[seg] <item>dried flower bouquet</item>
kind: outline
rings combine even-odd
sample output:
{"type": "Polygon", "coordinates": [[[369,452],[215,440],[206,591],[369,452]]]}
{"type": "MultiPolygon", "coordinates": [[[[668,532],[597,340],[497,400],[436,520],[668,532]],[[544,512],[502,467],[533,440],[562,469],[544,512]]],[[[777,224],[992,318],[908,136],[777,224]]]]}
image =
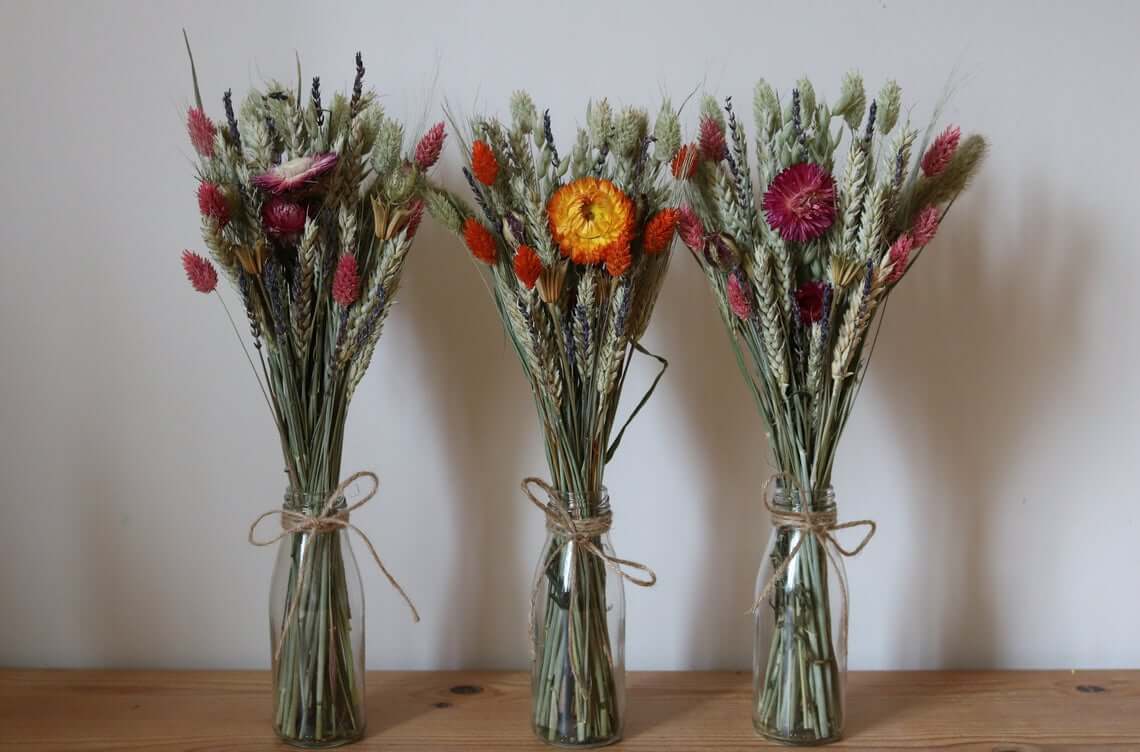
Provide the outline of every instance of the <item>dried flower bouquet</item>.
{"type": "Polygon", "coordinates": [[[784,741],[813,743],[837,738],[842,728],[842,669],[846,635],[833,634],[827,580],[846,588],[830,531],[835,529],[831,479],[836,450],[864,376],[874,342],[875,321],[890,294],[934,236],[949,207],[979,167],[987,145],[979,135],[961,139],[958,128],[949,127],[932,139],[928,129],[921,158],[911,163],[919,133],[908,123],[899,123],[901,100],[899,85],[889,81],[868,108],[861,76],[848,74],[837,102],[828,106],[805,78],[782,103],[768,83],[759,82],[754,96],[756,175],[752,174],[746,137],[729,98],[722,109],[711,97],[703,102],[698,141],[686,147],[688,160],[677,185],[687,204],[681,211],[678,231],[712,287],[741,369],[760,409],[778,470],[780,515],[795,524],[778,528],[769,573],[758,584],[757,609],[770,594],[768,613],[757,612],[759,634],[774,633],[770,645],[757,640],[755,725],[761,733],[784,741]],[[846,140],[847,162],[838,173],[835,155],[846,140]]]}

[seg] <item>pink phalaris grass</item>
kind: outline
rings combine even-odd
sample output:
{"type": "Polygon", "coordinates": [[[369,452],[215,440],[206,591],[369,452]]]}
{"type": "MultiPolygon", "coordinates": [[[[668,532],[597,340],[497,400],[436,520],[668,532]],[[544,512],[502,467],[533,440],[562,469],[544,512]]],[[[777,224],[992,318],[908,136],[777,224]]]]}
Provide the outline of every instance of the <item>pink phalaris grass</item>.
{"type": "Polygon", "coordinates": [[[940,223],[940,209],[934,205],[930,205],[921,210],[917,216],[911,231],[915,247],[921,248],[926,245],[934,238],[940,223]]]}
{"type": "Polygon", "coordinates": [[[426,171],[436,163],[440,157],[446,136],[445,125],[442,121],[435,124],[420,140],[415,148],[414,159],[417,167],[422,171],[426,171]]]}
{"type": "Polygon", "coordinates": [[[351,254],[342,254],[339,260],[334,274],[332,286],[332,295],[335,302],[342,307],[346,308],[353,304],[360,297],[360,280],[355,256],[351,254]]]}
{"type": "Polygon", "coordinates": [[[420,225],[424,212],[424,201],[417,199],[412,205],[407,223],[405,228],[406,236],[409,241],[413,239],[420,225]]]}
{"type": "Polygon", "coordinates": [[[209,293],[214,291],[217,285],[218,279],[217,273],[213,265],[209,260],[198,254],[189,250],[184,250],[181,257],[184,270],[188,279],[195,290],[202,293],[209,293]]]}
{"type": "Polygon", "coordinates": [[[823,319],[824,313],[824,303],[827,296],[828,285],[821,281],[812,280],[804,283],[795,291],[795,298],[802,323],[808,326],[823,319]]]}
{"type": "Polygon", "coordinates": [[[943,171],[949,164],[958,146],[960,139],[960,127],[950,125],[941,134],[937,136],[924,155],[921,162],[921,167],[925,176],[934,177],[943,171]]]}
{"type": "Polygon", "coordinates": [[[836,212],[835,199],[836,192],[834,178],[819,165],[804,162],[793,165],[780,172],[773,180],[763,198],[763,206],[768,224],[783,238],[788,241],[804,243],[819,237],[833,224],[836,212]]]}
{"type": "Polygon", "coordinates": [[[914,247],[914,238],[908,233],[902,233],[889,248],[888,256],[891,266],[891,270],[887,280],[887,284],[895,284],[905,273],[909,260],[910,255],[914,247]]]}
{"type": "Polygon", "coordinates": [[[230,219],[230,213],[229,204],[224,193],[217,184],[202,181],[199,186],[197,196],[201,216],[212,218],[219,228],[225,227],[230,219]]]}
{"type": "Polygon", "coordinates": [[[215,141],[216,129],[214,125],[201,108],[194,107],[188,110],[187,121],[187,128],[192,145],[199,155],[208,158],[213,158],[215,154],[215,141]]]}
{"type": "Polygon", "coordinates": [[[715,163],[723,160],[727,153],[727,145],[723,126],[711,117],[705,116],[701,119],[699,131],[699,146],[701,154],[705,159],[715,163]]]}
{"type": "Polygon", "coordinates": [[[681,208],[678,223],[678,233],[685,245],[695,252],[703,251],[705,243],[705,229],[699,217],[691,208],[686,206],[681,208]]]}
{"type": "Polygon", "coordinates": [[[275,196],[264,204],[262,212],[262,218],[266,229],[270,234],[283,239],[288,239],[294,237],[303,231],[306,220],[306,209],[301,205],[275,196]]]}
{"type": "Polygon", "coordinates": [[[743,321],[750,318],[753,310],[751,289],[739,268],[730,273],[726,288],[729,306],[734,315],[743,321]]]}
{"type": "Polygon", "coordinates": [[[301,157],[288,161],[254,177],[252,181],[255,186],[275,194],[296,190],[314,182],[321,176],[333,168],[337,162],[338,154],[330,152],[314,156],[301,157]]]}

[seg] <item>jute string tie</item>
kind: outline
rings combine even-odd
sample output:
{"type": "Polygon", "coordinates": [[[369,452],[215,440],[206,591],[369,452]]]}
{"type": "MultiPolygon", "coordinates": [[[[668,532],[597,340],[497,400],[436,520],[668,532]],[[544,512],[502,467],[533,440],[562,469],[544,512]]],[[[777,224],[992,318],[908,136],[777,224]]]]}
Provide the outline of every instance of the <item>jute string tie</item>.
{"type": "Polygon", "coordinates": [[[810,495],[799,488],[800,511],[772,504],[772,490],[775,483],[782,480],[788,484],[787,488],[798,487],[786,474],[774,474],[766,482],[763,489],[764,504],[770,514],[773,527],[788,527],[799,530],[801,534],[782,561],[775,569],[749,610],[749,615],[758,612],[781,578],[786,574],[797,554],[809,538],[815,539],[837,569],[843,603],[840,631],[843,643],[847,641],[847,614],[849,595],[846,579],[839,570],[839,562],[836,552],[845,557],[854,557],[862,551],[876,532],[877,526],[873,520],[864,519],[838,523],[837,512],[834,508],[818,511],[811,511],[810,495]],[[857,546],[852,549],[844,548],[833,534],[837,531],[864,526],[867,530],[857,546]]]}
{"type": "MultiPolygon", "coordinates": [[[[317,514],[286,509],[272,509],[258,516],[250,527],[248,541],[255,546],[269,546],[292,534],[311,533],[302,543],[301,554],[302,561],[297,579],[298,583],[303,582],[312,557],[308,555],[308,548],[316,538],[316,533],[326,533],[346,529],[355,532],[367,547],[372,557],[393,588],[397,591],[410,608],[414,621],[419,623],[420,617],[411,599],[383,563],[370,539],[361,529],[350,522],[350,513],[363,506],[375,496],[379,486],[378,476],[370,471],[359,471],[344,480],[330,493],[317,514]],[[372,485],[368,493],[351,505],[341,509],[336,508],[337,504],[344,496],[346,489],[360,479],[369,479],[372,485]],[[255,538],[255,530],[262,521],[275,515],[280,515],[282,531],[274,537],[263,540],[255,538]]],[[[294,596],[287,611],[275,653],[275,660],[279,659],[286,635],[296,619],[302,595],[302,587],[294,587],[294,596]]]]}

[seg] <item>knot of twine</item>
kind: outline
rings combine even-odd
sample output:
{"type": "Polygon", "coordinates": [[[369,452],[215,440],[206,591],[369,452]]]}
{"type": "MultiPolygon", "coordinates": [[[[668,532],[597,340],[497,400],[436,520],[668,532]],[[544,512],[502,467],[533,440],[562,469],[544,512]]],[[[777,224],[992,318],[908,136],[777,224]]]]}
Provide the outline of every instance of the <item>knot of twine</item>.
{"type": "Polygon", "coordinates": [[[846,644],[848,627],[847,618],[849,596],[846,578],[840,569],[836,552],[845,557],[854,557],[862,551],[876,532],[877,526],[873,520],[864,519],[838,523],[837,511],[833,508],[816,512],[810,510],[810,497],[800,488],[801,511],[773,506],[771,489],[777,481],[783,480],[795,487],[794,480],[785,474],[775,474],[768,478],[763,487],[764,504],[770,514],[773,526],[794,528],[801,532],[798,539],[781,562],[775,569],[749,610],[749,614],[756,614],[789,568],[796,555],[809,538],[814,538],[835,566],[843,600],[840,630],[842,642],[846,644]],[[833,534],[837,531],[856,527],[867,527],[867,531],[857,546],[852,549],[844,548],[833,534]]]}
{"type": "MultiPolygon", "coordinates": [[[[383,563],[369,537],[358,527],[349,521],[350,513],[364,505],[376,495],[379,485],[378,475],[370,471],[359,471],[342,481],[329,495],[317,514],[285,509],[272,509],[258,516],[250,527],[248,541],[255,546],[269,546],[292,534],[303,533],[326,533],[346,529],[355,532],[365,544],[381,571],[410,608],[414,621],[419,623],[420,617],[411,599],[383,563]],[[346,489],[362,478],[370,479],[372,486],[367,494],[347,508],[335,509],[336,505],[344,496],[346,489]],[[280,515],[282,531],[274,537],[263,540],[255,539],[255,530],[262,521],[274,515],[280,515]]],[[[275,660],[279,659],[285,637],[296,618],[302,595],[303,587],[294,587],[294,594],[287,612],[275,653],[275,660]]],[[[297,579],[298,583],[303,582],[306,571],[312,557],[307,555],[307,549],[315,539],[315,535],[311,535],[301,543],[301,564],[297,579]]]]}

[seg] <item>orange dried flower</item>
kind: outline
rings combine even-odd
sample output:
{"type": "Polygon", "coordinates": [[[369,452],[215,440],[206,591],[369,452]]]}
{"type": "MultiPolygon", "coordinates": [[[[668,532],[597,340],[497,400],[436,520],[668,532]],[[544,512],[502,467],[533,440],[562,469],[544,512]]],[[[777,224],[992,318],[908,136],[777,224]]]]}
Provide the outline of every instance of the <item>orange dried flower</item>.
{"type": "Polygon", "coordinates": [[[671,243],[680,217],[680,211],[674,208],[665,208],[652,217],[647,224],[644,232],[643,249],[647,255],[653,255],[667,249],[671,243]]]}
{"type": "Polygon", "coordinates": [[[500,168],[493,151],[488,144],[481,140],[476,140],[473,145],[471,159],[471,166],[473,174],[482,183],[489,186],[495,183],[500,168]]]}
{"type": "Polygon", "coordinates": [[[692,178],[697,169],[699,157],[699,150],[696,144],[686,144],[679,149],[671,164],[672,175],[676,178],[682,180],[692,178]]]}
{"type": "Polygon", "coordinates": [[[495,239],[489,230],[481,223],[473,217],[468,217],[464,222],[463,233],[466,244],[475,258],[489,265],[495,263],[497,256],[497,248],[495,239]]]}
{"type": "Polygon", "coordinates": [[[541,261],[536,252],[530,247],[524,244],[518,247],[514,260],[514,268],[516,276],[528,289],[533,288],[543,269],[541,261]]]}
{"type": "Polygon", "coordinates": [[[625,273],[631,265],[632,257],[631,259],[630,245],[628,243],[611,247],[607,253],[605,260],[605,265],[608,272],[612,277],[618,277],[625,273]]]}
{"type": "Polygon", "coordinates": [[[593,177],[583,177],[560,187],[550,199],[547,210],[552,236],[559,246],[562,254],[578,264],[593,264],[606,261],[612,248],[628,247],[633,231],[635,207],[631,199],[609,180],[593,177]]]}

